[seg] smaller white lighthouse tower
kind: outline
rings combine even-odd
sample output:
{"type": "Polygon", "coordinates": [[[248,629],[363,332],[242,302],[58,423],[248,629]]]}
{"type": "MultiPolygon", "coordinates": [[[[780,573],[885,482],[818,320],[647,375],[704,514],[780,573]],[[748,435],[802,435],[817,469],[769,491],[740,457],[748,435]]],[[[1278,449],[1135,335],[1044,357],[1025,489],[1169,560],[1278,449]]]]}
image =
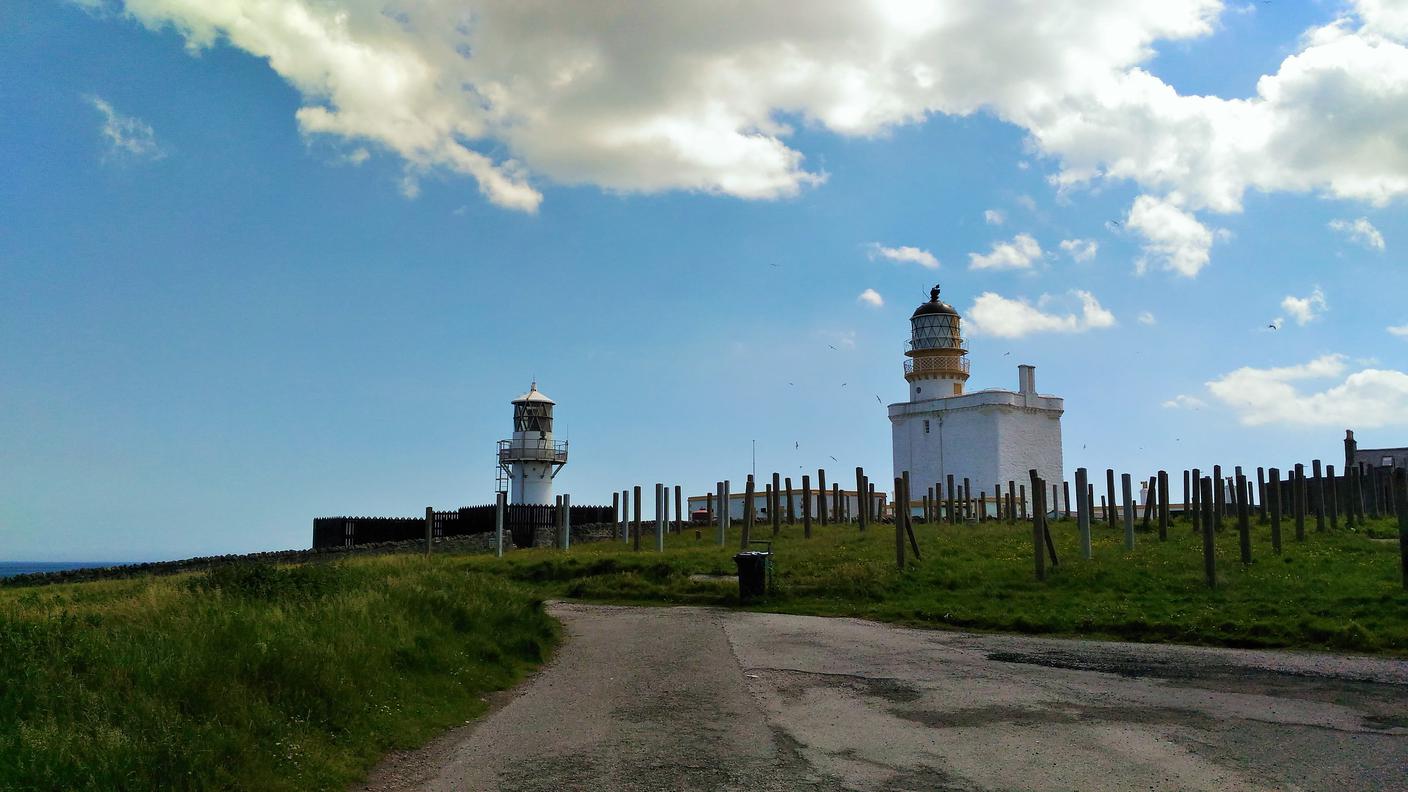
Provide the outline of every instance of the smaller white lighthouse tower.
{"type": "Polygon", "coordinates": [[[537,390],[534,381],[528,392],[512,400],[514,411],[514,431],[511,439],[499,441],[497,456],[499,468],[503,475],[499,477],[501,491],[508,482],[511,504],[553,504],[552,480],[568,459],[567,442],[556,443],[553,439],[553,410],[556,402],[537,390]]]}

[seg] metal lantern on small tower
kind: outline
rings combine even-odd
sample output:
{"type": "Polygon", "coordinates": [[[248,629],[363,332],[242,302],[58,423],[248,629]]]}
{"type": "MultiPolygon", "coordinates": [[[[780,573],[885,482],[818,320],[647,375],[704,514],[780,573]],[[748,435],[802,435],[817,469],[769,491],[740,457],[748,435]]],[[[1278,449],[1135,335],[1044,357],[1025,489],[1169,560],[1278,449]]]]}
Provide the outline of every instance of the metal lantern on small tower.
{"type": "Polygon", "coordinates": [[[963,394],[970,367],[965,343],[962,337],[959,314],[953,307],[939,299],[940,287],[936,284],[930,291],[930,300],[920,305],[910,317],[912,338],[907,344],[905,355],[911,359],[904,363],[905,378],[910,383],[910,402],[963,394]]]}
{"type": "Polygon", "coordinates": [[[514,411],[514,430],[512,438],[498,442],[498,491],[509,490],[511,504],[553,504],[552,481],[568,458],[568,443],[553,441],[553,413],[555,402],[537,389],[534,381],[528,392],[512,400],[514,411]]]}

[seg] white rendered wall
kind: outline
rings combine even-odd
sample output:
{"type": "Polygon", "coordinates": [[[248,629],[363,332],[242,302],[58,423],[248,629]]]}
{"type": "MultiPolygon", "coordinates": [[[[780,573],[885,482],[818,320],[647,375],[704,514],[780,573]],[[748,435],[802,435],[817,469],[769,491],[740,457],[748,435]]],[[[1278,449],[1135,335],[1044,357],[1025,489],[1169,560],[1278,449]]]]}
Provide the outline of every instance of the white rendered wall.
{"type": "Polygon", "coordinates": [[[986,390],[950,397],[890,405],[894,476],[909,470],[914,495],[920,495],[936,483],[947,486],[946,475],[954,475],[956,487],[968,476],[975,495],[984,491],[991,498],[995,483],[1006,489],[1009,481],[1030,487],[1028,472],[1033,467],[1049,482],[1060,483],[1063,477],[1060,422],[1064,402],[1058,398],[998,390],[986,390]],[[930,423],[927,435],[923,429],[926,419],[930,423]]]}
{"type": "Polygon", "coordinates": [[[549,463],[529,462],[516,462],[511,465],[511,504],[522,504],[553,505],[552,481],[552,467],[549,463]]]}
{"type": "Polygon", "coordinates": [[[954,386],[959,384],[961,392],[963,380],[956,378],[940,377],[933,379],[919,379],[909,382],[909,400],[913,402],[948,397],[954,395],[954,386]]]}

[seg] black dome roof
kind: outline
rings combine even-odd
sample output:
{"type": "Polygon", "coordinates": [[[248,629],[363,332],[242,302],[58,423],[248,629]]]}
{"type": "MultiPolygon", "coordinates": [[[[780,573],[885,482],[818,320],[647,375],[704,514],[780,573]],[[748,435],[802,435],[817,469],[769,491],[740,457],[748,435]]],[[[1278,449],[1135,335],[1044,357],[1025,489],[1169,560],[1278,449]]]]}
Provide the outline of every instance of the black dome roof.
{"type": "Polygon", "coordinates": [[[912,314],[911,319],[924,315],[941,314],[945,314],[955,316],[959,316],[958,312],[950,305],[939,300],[939,288],[937,285],[930,290],[931,298],[928,302],[921,304],[912,314]]]}

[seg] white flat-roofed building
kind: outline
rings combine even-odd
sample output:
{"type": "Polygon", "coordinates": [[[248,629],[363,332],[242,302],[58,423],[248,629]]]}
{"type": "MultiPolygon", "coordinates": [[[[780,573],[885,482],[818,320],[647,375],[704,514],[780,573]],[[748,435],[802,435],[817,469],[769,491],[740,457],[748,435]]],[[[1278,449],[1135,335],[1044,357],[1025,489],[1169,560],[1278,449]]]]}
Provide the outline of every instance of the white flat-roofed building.
{"type": "MultiPolygon", "coordinates": [[[[939,287],[933,287],[930,301],[920,305],[911,316],[911,338],[907,345],[904,374],[909,386],[909,400],[887,407],[891,423],[894,476],[909,472],[913,498],[938,484],[947,489],[947,477],[953,475],[956,488],[969,478],[974,498],[982,491],[992,498],[995,484],[1006,490],[1010,481],[1030,489],[1029,470],[1034,468],[1049,484],[1063,481],[1063,462],[1060,418],[1064,411],[1064,399],[1035,392],[1035,366],[1018,365],[1018,390],[991,389],[966,392],[970,369],[958,311],[939,299],[939,287]]],[[[1049,503],[1048,508],[1064,508],[1064,503],[1049,503]]]]}

